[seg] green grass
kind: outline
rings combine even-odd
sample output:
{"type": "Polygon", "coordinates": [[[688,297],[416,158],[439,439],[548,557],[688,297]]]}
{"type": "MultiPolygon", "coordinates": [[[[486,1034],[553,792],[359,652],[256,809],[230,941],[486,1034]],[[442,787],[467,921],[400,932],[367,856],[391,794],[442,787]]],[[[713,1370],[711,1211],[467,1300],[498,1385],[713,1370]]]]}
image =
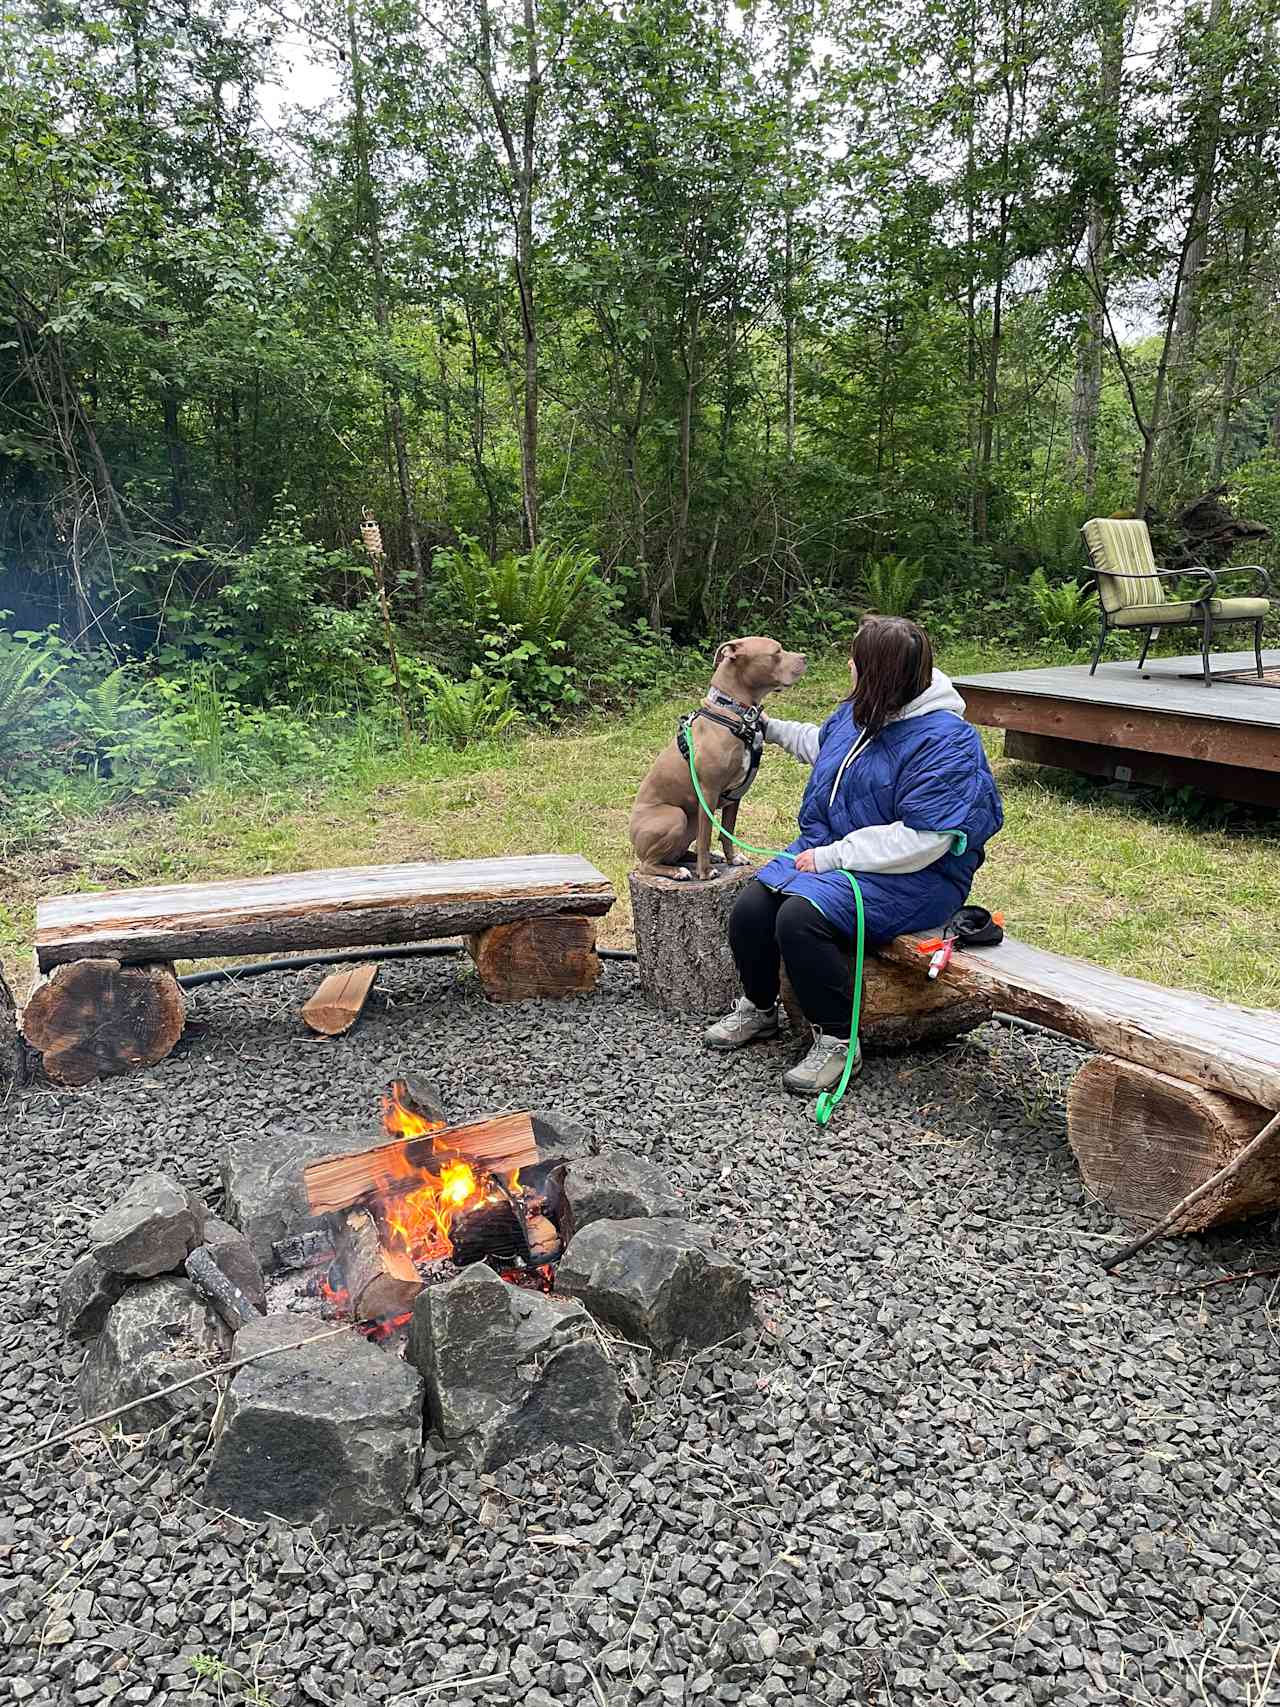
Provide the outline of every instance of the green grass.
{"type": "MultiPolygon", "coordinates": [[[[433,747],[384,754],[356,738],[335,762],[335,775],[248,792],[207,787],[172,809],[52,816],[36,841],[0,843],[0,953],[17,991],[25,991],[36,900],[41,894],[246,875],[322,866],[549,851],[580,852],[608,873],[621,901],[604,923],[602,941],[623,946],[631,940],[625,878],[631,862],[626,833],[631,796],[655,752],[672,735],[677,714],[695,702],[699,683],[687,693],[621,718],[597,719],[564,734],[533,733],[461,755],[433,747]]],[[[1006,829],[991,844],[972,899],[1005,914],[1008,929],[1019,937],[1163,983],[1184,985],[1248,1005],[1280,1006],[1280,969],[1272,937],[1280,914],[1280,827],[1275,820],[1229,808],[1197,821],[1192,802],[1124,803],[1093,783],[997,758],[998,735],[988,742],[1005,801],[1006,829]]],[[[771,749],[739,819],[739,835],[760,846],[780,846],[789,838],[804,779],[802,768],[771,749]]],[[[779,715],[820,719],[846,689],[844,666],[839,660],[821,664],[798,688],[772,702],[779,715]]],[[[953,671],[995,665],[990,655],[950,653],[942,662],[953,671]]],[[[1002,668],[1034,662],[1005,656],[1002,668]]]]}

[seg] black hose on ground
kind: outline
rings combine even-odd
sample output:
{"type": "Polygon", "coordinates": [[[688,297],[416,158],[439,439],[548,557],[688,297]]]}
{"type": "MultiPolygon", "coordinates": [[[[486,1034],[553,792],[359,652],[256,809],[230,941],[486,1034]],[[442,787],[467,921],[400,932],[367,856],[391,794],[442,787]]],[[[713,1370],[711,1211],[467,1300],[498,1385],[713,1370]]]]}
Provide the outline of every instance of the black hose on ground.
{"type": "MultiPolygon", "coordinates": [[[[268,974],[294,972],[320,967],[388,960],[452,956],[465,953],[464,945],[453,942],[383,947],[366,950],[346,950],[311,956],[281,959],[245,965],[235,965],[187,974],[178,979],[179,986],[186,990],[268,974]]],[[[635,951],[603,948],[597,951],[603,960],[635,962],[635,951]]]]}
{"type": "MultiPolygon", "coordinates": [[[[178,979],[180,986],[187,990],[222,982],[234,982],[244,978],[275,973],[295,972],[318,967],[387,960],[455,956],[466,952],[462,944],[451,942],[384,947],[372,950],[337,951],[321,955],[276,960],[246,965],[237,965],[189,974],[178,979]]],[[[992,1016],[995,1021],[1031,1033],[1055,1037],[1063,1035],[1039,1023],[997,1010],[992,1016]]],[[[635,964],[635,950],[599,948],[597,952],[602,960],[635,964]]]]}

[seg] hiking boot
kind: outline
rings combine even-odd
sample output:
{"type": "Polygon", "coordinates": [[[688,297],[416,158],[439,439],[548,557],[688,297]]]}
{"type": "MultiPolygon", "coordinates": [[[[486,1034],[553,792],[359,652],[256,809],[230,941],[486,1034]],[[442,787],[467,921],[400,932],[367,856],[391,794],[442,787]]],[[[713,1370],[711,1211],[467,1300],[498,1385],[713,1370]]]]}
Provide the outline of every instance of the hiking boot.
{"type": "MultiPolygon", "coordinates": [[[[783,1075],[783,1085],[790,1091],[800,1094],[810,1095],[835,1089],[841,1079],[850,1040],[818,1032],[809,1052],[804,1059],[783,1075]]],[[[862,1061],[860,1047],[856,1048],[850,1079],[861,1071],[862,1061]]]]}
{"type": "Polygon", "coordinates": [[[776,1038],[779,1028],[777,1004],[765,1009],[757,1007],[744,996],[740,998],[728,1016],[710,1026],[704,1033],[704,1042],[711,1048],[727,1051],[735,1049],[756,1040],[776,1038]]]}

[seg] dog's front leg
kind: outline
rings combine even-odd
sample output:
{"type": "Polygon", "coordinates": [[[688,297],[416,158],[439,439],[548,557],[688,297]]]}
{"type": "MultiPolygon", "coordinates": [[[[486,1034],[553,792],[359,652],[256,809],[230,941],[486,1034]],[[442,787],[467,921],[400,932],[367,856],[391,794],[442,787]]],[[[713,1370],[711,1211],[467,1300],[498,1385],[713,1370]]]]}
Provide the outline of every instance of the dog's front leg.
{"type": "Polygon", "coordinates": [[[712,821],[706,812],[699,807],[699,813],[695,845],[696,861],[696,873],[699,880],[709,880],[713,875],[711,857],[712,821]]]}
{"type": "Polygon", "coordinates": [[[721,842],[725,862],[731,866],[745,865],[750,863],[749,857],[744,853],[736,850],[731,838],[736,829],[740,800],[721,802],[719,817],[722,829],[721,842]]]}

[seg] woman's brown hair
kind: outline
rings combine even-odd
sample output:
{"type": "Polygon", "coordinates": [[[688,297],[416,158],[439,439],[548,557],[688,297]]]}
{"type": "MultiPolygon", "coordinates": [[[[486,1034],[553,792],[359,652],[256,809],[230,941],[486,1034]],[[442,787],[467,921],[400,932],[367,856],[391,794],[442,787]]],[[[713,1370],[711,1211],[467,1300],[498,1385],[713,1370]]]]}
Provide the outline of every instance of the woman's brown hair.
{"type": "Polygon", "coordinates": [[[925,632],[914,622],[906,618],[869,616],[863,620],[854,638],[851,657],[857,672],[856,684],[850,697],[854,719],[861,729],[874,736],[896,714],[928,688],[932,680],[933,664],[931,645],[925,632]]]}

